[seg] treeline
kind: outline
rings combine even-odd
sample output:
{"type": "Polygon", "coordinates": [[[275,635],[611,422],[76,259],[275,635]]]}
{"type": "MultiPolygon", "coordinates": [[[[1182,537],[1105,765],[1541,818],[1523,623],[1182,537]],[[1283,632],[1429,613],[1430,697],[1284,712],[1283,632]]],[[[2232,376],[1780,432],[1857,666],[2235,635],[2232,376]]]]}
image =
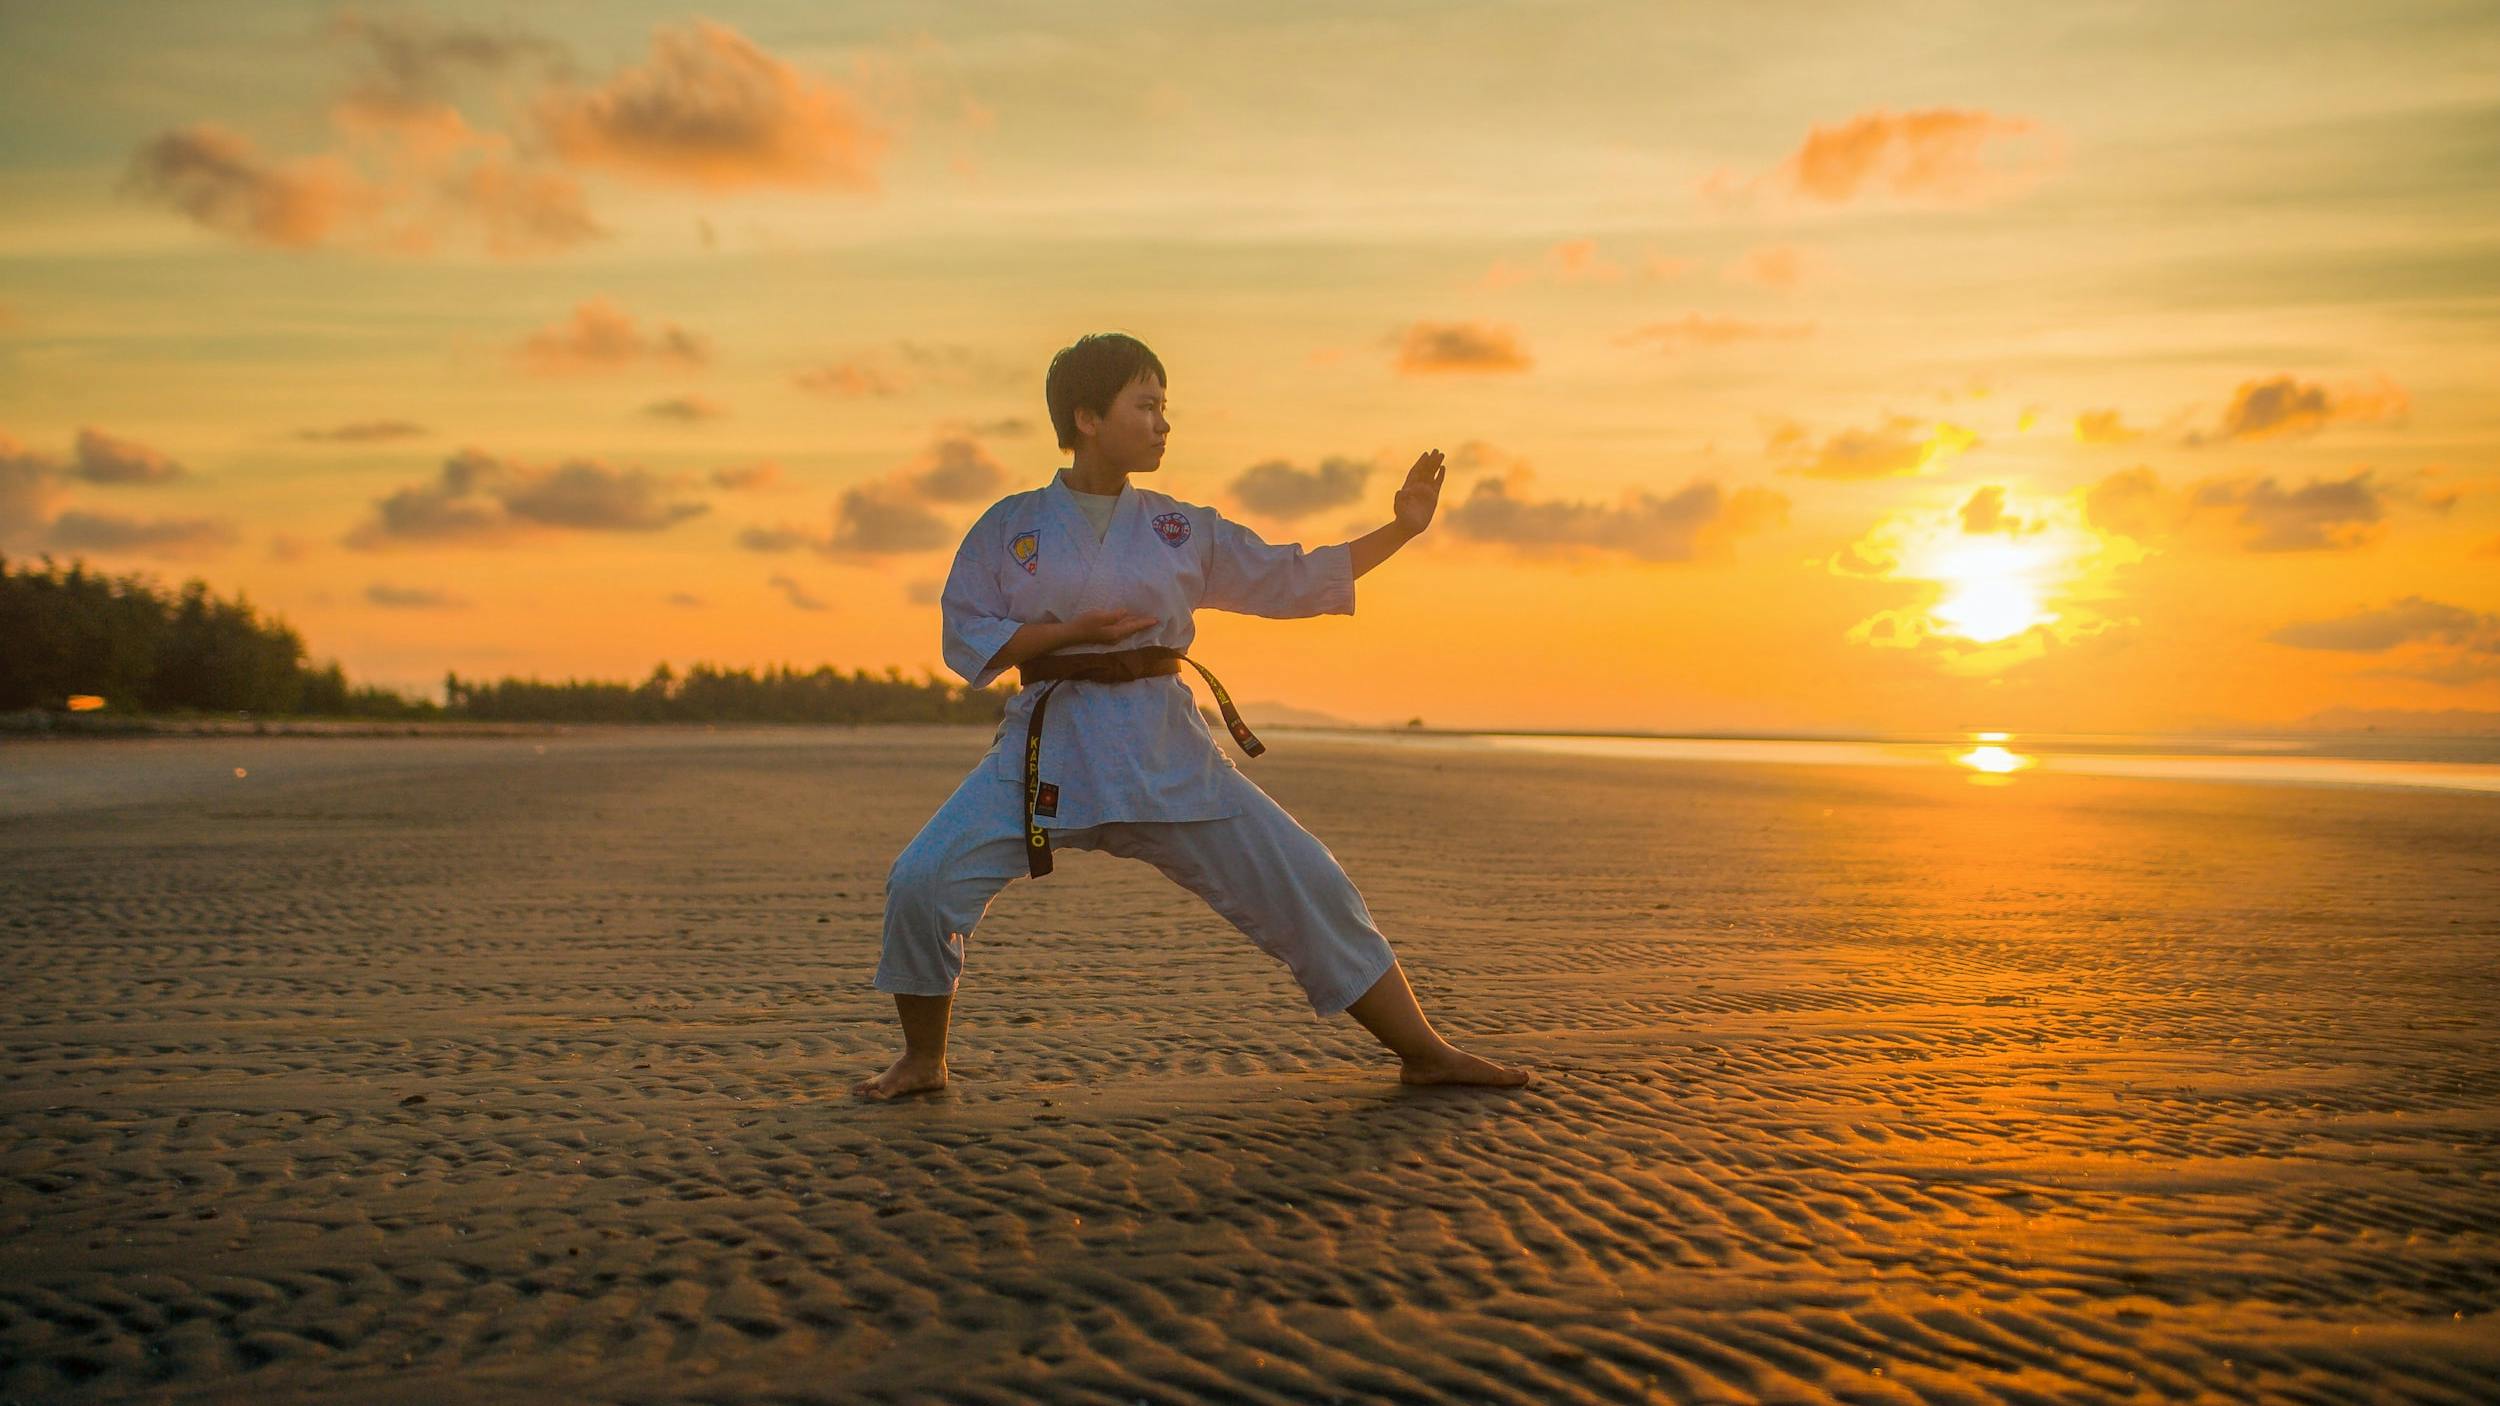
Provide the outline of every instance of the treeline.
{"type": "Polygon", "coordinates": [[[17,567],[0,556],[0,713],[95,708],[121,714],[248,713],[259,716],[615,722],[783,722],[787,723],[988,722],[998,718],[1007,689],[973,690],[935,679],[907,680],[899,670],[845,675],[827,666],[805,673],[782,667],[760,676],[697,664],[680,680],[664,662],[641,684],[602,681],[468,680],[446,674],[446,704],[409,698],[389,688],[351,686],[336,660],[311,665],[301,635],[278,619],[262,617],[245,599],[221,600],[197,579],[170,593],[146,577],[96,574],[76,560],[63,569],[47,554],[39,567],[17,567]]]}
{"type": "Polygon", "coordinates": [[[352,689],[336,661],[309,667],[302,637],[279,620],[263,620],[242,596],[230,602],[213,596],[205,582],[194,580],[170,594],[142,576],[115,577],[88,571],[82,561],[61,569],[46,555],[40,567],[11,568],[0,556],[0,711],[67,710],[73,697],[101,698],[105,709],[127,713],[230,712],[398,717],[437,715],[440,710],[381,688],[352,689]]]}
{"type": "Polygon", "coordinates": [[[999,719],[1006,690],[973,690],[934,679],[911,680],[892,667],[879,677],[860,670],[847,676],[827,665],[808,673],[781,667],[760,675],[696,664],[680,679],[663,663],[641,684],[570,680],[560,683],[507,679],[486,684],[446,674],[447,716],[503,721],[672,722],[722,721],[843,724],[906,722],[988,723],[999,719]]]}

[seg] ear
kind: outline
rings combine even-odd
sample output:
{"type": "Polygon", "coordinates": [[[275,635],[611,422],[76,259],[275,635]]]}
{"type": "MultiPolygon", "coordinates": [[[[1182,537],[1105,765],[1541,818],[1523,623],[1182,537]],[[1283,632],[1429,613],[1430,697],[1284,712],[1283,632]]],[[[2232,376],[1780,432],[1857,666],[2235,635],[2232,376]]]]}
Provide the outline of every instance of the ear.
{"type": "Polygon", "coordinates": [[[1076,430],[1080,439],[1089,439],[1098,436],[1103,417],[1089,407],[1080,405],[1074,408],[1073,417],[1076,430]]]}

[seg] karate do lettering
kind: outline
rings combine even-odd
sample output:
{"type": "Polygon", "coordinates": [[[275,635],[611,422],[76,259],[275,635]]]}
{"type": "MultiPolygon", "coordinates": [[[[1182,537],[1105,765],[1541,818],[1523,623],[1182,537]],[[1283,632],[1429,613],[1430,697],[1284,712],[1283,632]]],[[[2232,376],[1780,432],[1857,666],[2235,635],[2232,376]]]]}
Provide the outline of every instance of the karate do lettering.
{"type": "MultiPolygon", "coordinates": [[[[1027,800],[1028,814],[1038,814],[1032,807],[1039,794],[1038,770],[1040,751],[1040,733],[1036,728],[1028,734],[1026,764],[1028,781],[1027,800]]],[[[1027,839],[1030,849],[1045,850],[1049,841],[1045,829],[1036,823],[1029,825],[1027,839]]]]}

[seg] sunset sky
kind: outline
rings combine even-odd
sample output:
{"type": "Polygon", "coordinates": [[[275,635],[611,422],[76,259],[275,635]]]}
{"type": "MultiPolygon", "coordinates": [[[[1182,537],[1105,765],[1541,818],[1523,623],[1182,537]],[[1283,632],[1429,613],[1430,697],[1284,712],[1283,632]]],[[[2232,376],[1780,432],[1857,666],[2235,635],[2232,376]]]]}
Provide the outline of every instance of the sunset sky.
{"type": "Polygon", "coordinates": [[[1404,467],[1435,446],[1452,464],[1435,529],[1359,584],[1355,617],[1281,623],[1202,614],[1197,652],[1235,693],[1367,722],[1669,730],[2145,730],[2290,723],[2327,708],[2500,710],[2500,9],[2485,3],[1737,5],[1400,3],[1145,6],[570,3],[403,6],[0,1],[0,550],[239,590],[361,681],[439,696],[442,675],[640,678],[657,662],[938,669],[936,589],[961,530],[993,499],[1060,466],[1041,393],[1048,357],[1084,331],[1131,331],[1172,368],[1172,450],[1147,486],[1236,514],[1274,541],[1339,542],[1384,523],[1404,467]]]}

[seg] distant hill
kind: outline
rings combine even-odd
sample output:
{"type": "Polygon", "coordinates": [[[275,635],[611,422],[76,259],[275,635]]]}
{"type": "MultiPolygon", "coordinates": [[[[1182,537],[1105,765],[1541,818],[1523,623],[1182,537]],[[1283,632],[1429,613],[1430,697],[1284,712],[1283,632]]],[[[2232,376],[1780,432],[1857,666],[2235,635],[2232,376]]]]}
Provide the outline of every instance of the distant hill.
{"type": "Polygon", "coordinates": [[[2463,709],[2427,710],[2389,709],[2366,709],[2339,707],[2319,711],[2285,730],[2328,733],[2376,732],[2382,734],[2500,736],[2500,712],[2463,709]]]}
{"type": "Polygon", "coordinates": [[[1284,726],[1319,728],[1345,728],[1359,725],[1337,716],[1270,700],[1237,704],[1246,720],[1251,721],[1254,727],[1260,723],[1284,726]]]}
{"type": "MultiPolygon", "coordinates": [[[[1245,722],[1255,731],[1263,727],[1345,728],[1363,726],[1332,715],[1271,700],[1247,702],[1236,699],[1236,706],[1245,722]]],[[[1212,729],[1220,733],[1223,728],[1219,711],[1202,698],[1198,709],[1212,729]]]]}

